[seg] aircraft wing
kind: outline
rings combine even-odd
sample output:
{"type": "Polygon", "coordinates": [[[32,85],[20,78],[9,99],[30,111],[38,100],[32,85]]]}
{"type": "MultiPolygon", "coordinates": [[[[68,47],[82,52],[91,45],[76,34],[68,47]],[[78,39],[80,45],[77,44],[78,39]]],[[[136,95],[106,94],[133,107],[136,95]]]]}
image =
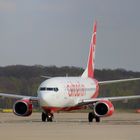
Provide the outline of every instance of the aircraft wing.
{"type": "Polygon", "coordinates": [[[22,99],[28,99],[32,101],[38,101],[38,97],[30,96],[18,95],[14,94],[0,93],[0,97],[4,98],[5,97],[9,98],[22,99]]]}
{"type": "Polygon", "coordinates": [[[115,80],[103,81],[97,82],[101,85],[114,83],[126,82],[133,81],[140,80],[140,78],[133,78],[129,79],[125,79],[115,80]]]}
{"type": "MultiPolygon", "coordinates": [[[[116,97],[118,96],[114,97],[105,97],[97,98],[89,99],[85,99],[81,101],[78,102],[78,105],[85,105],[92,104],[99,101],[103,100],[118,101],[122,100],[135,99],[140,99],[140,95],[135,95],[133,96],[120,96],[116,97]]],[[[111,84],[115,83],[126,82],[140,80],[140,78],[133,78],[129,79],[124,79],[116,80],[102,81],[98,82],[99,84],[100,85],[111,84]]]]}
{"type": "Polygon", "coordinates": [[[81,101],[79,101],[78,105],[81,106],[82,105],[86,105],[95,103],[99,101],[105,100],[116,101],[126,100],[133,99],[140,99],[140,95],[135,95],[133,96],[123,96],[109,97],[105,97],[97,98],[89,99],[85,99],[81,101]]]}

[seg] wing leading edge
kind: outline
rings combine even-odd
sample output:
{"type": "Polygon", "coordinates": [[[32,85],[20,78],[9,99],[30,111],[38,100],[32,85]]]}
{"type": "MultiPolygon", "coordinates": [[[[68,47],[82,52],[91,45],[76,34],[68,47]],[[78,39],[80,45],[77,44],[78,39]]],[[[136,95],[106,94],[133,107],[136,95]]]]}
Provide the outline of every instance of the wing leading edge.
{"type": "Polygon", "coordinates": [[[130,100],[135,99],[140,99],[140,95],[136,95],[132,96],[121,96],[111,97],[97,98],[89,99],[85,99],[81,101],[79,101],[78,106],[86,105],[93,104],[99,101],[105,100],[116,101],[127,100],[132,99],[130,100]]]}
{"type": "Polygon", "coordinates": [[[3,97],[9,98],[22,99],[28,99],[32,101],[38,101],[38,97],[31,96],[27,96],[14,94],[0,93],[0,97],[4,98],[3,97]]]}
{"type": "Polygon", "coordinates": [[[116,80],[102,81],[98,82],[100,85],[109,84],[115,83],[126,82],[133,81],[140,80],[140,78],[132,78],[128,79],[124,79],[116,80]]]}

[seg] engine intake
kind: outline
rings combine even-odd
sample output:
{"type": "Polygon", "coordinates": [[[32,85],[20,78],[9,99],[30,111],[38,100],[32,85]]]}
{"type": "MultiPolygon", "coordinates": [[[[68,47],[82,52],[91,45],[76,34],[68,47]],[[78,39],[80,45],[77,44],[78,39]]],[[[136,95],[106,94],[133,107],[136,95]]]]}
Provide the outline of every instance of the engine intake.
{"type": "Polygon", "coordinates": [[[13,111],[15,115],[22,116],[28,116],[32,114],[32,102],[27,99],[23,100],[19,100],[17,101],[16,102],[13,107],[13,111]]]}
{"type": "Polygon", "coordinates": [[[102,100],[102,101],[97,102],[94,107],[94,114],[99,117],[111,116],[113,114],[114,110],[114,106],[113,105],[110,101],[106,100],[102,100]]]}

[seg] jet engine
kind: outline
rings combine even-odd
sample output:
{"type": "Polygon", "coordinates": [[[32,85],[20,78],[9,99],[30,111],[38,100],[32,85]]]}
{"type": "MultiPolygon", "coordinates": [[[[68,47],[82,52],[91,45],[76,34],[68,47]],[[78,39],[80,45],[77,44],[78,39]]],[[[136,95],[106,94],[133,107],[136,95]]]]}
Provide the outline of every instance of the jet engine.
{"type": "Polygon", "coordinates": [[[114,111],[114,107],[112,103],[108,100],[101,100],[103,101],[99,101],[95,103],[94,108],[94,114],[99,117],[111,116],[112,115],[114,111]]]}
{"type": "Polygon", "coordinates": [[[27,99],[22,99],[24,100],[20,100],[16,101],[13,107],[13,111],[15,115],[22,116],[30,116],[32,114],[32,110],[33,106],[31,101],[27,99]]]}

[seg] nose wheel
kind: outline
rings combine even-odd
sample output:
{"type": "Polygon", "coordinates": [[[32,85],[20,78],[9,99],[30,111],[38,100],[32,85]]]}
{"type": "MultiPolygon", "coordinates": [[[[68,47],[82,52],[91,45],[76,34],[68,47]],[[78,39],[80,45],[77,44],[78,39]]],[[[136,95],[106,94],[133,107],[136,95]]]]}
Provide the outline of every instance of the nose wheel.
{"type": "Polygon", "coordinates": [[[42,118],[42,122],[46,122],[47,119],[47,122],[52,122],[53,120],[53,114],[51,113],[46,113],[42,112],[42,116],[41,116],[42,118]]]}

